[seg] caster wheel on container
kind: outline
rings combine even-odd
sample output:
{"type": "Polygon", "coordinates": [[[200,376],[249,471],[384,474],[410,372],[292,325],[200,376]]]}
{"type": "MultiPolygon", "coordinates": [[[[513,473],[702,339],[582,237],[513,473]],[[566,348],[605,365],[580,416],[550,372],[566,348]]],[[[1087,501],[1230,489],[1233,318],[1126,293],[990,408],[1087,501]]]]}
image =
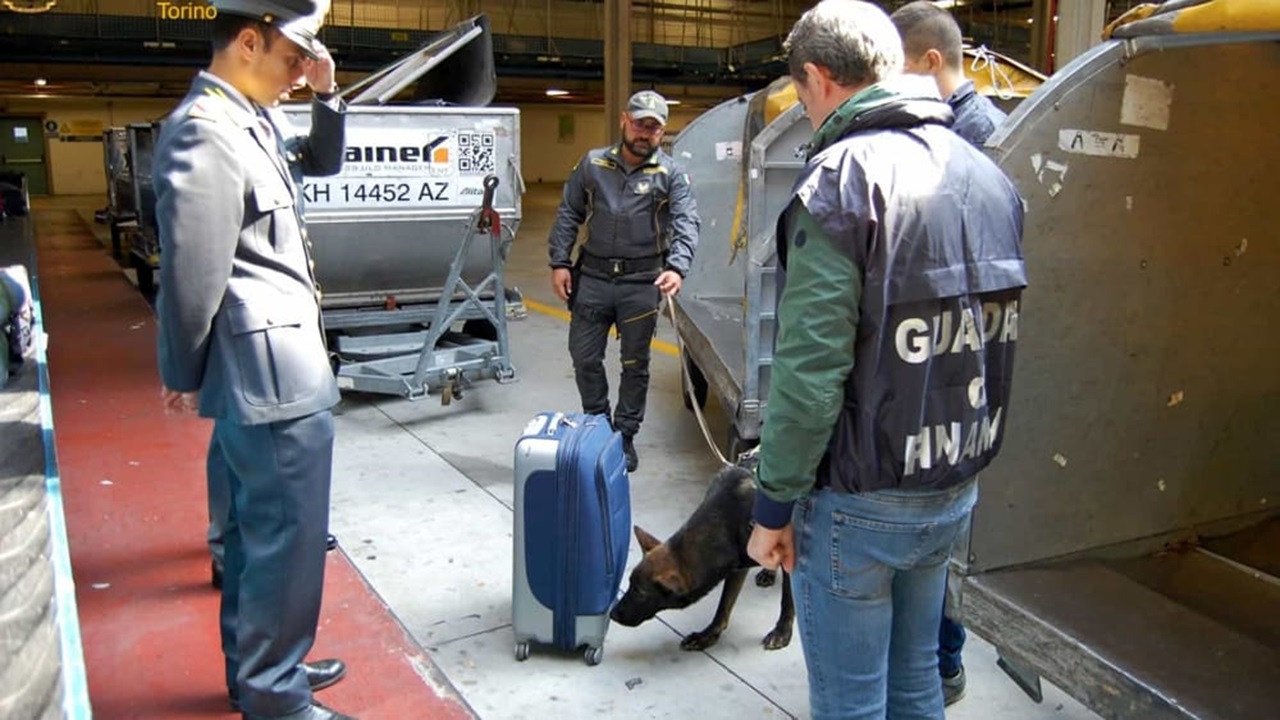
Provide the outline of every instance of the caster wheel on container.
{"type": "Polygon", "coordinates": [[[599,665],[603,658],[603,647],[597,647],[595,648],[588,648],[584,654],[584,659],[587,665],[594,666],[599,665]]]}
{"type": "Polygon", "coordinates": [[[530,652],[530,648],[529,643],[525,642],[517,643],[515,647],[515,660],[522,662],[528,659],[530,652]]]}

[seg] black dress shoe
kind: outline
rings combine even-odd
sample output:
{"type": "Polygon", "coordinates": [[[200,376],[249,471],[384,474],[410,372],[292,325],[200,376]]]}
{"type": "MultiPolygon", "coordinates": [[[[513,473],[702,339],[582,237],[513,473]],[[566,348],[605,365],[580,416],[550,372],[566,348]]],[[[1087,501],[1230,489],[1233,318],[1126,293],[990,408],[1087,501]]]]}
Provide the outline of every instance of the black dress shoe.
{"type": "Polygon", "coordinates": [[[344,714],[313,701],[312,705],[301,711],[285,716],[270,718],[245,713],[241,716],[243,720],[358,720],[353,716],[344,714]]]}
{"type": "MultiPolygon", "coordinates": [[[[301,664],[310,689],[314,692],[334,685],[344,677],[347,669],[345,663],[339,659],[326,659],[313,662],[305,662],[301,664]]],[[[236,693],[229,693],[230,705],[233,711],[241,711],[236,693]]],[[[337,715],[333,717],[348,717],[343,715],[337,715]]]]}
{"type": "Polygon", "coordinates": [[[326,543],[326,551],[330,551],[334,550],[337,546],[337,541],[336,537],[332,534],[327,534],[326,543]]]}
{"type": "Polygon", "coordinates": [[[301,665],[309,685],[312,691],[317,691],[334,685],[344,677],[347,670],[345,663],[339,659],[324,659],[309,663],[305,662],[301,665]]]}

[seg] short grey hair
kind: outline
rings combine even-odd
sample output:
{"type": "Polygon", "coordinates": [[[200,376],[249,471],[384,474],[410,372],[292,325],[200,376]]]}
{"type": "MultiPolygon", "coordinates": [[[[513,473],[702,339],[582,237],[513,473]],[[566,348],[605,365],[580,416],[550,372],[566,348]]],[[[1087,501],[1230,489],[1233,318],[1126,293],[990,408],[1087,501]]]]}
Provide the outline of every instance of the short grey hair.
{"type": "Polygon", "coordinates": [[[804,64],[810,63],[827,68],[835,82],[846,87],[875,83],[901,73],[903,65],[903,48],[898,31],[885,12],[871,3],[858,0],[823,0],[803,14],[793,27],[784,43],[791,76],[799,81],[805,78],[804,64]]]}

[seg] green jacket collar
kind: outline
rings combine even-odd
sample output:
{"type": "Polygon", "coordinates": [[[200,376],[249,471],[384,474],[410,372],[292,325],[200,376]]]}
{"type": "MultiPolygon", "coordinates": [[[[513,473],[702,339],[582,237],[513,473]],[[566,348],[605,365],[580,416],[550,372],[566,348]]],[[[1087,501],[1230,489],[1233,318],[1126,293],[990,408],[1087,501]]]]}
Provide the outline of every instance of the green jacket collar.
{"type": "Polygon", "coordinates": [[[847,136],[864,130],[914,127],[929,123],[951,125],[954,117],[948,105],[940,98],[933,80],[925,76],[899,75],[871,85],[859,91],[849,98],[829,116],[815,134],[808,147],[807,160],[847,136]]]}

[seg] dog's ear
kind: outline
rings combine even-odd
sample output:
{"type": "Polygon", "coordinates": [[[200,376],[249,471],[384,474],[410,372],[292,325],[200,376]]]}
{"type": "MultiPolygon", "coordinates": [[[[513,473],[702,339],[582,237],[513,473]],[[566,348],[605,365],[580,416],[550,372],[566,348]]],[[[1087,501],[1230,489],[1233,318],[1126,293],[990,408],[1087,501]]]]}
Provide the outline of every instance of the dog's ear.
{"type": "Polygon", "coordinates": [[[646,553],[661,544],[659,540],[641,528],[637,524],[634,528],[635,536],[642,551],[646,553]]]}

